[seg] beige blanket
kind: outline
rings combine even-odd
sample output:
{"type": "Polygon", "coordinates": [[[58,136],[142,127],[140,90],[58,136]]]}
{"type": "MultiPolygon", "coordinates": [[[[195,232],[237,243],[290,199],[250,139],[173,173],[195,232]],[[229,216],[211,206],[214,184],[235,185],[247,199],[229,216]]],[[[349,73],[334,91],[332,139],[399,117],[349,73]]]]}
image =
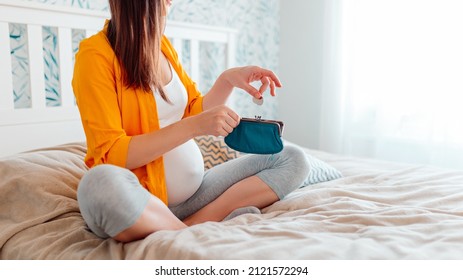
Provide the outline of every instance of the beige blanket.
{"type": "Polygon", "coordinates": [[[51,149],[25,153],[0,160],[0,258],[5,259],[463,259],[463,172],[438,169],[424,166],[402,165],[340,156],[314,151],[307,151],[342,171],[344,178],[314,185],[297,190],[286,198],[265,209],[262,215],[244,215],[226,222],[211,222],[191,227],[181,231],[163,231],[155,233],[143,240],[126,244],[100,239],[88,230],[79,212],[76,200],[76,186],[85,169],[83,162],[85,147],[81,144],[71,144],[51,149]]]}

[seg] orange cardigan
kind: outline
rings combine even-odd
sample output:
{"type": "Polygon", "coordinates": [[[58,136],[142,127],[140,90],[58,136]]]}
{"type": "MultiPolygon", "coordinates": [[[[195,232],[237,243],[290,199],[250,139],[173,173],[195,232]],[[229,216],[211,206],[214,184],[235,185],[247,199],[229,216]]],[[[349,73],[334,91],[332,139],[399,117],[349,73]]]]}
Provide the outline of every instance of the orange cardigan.
{"type": "MultiPolygon", "coordinates": [[[[106,36],[107,24],[104,29],[97,34],[81,42],[75,61],[74,74],[72,84],[87,141],[87,153],[85,159],[86,165],[90,167],[100,164],[112,164],[126,168],[128,146],[132,136],[160,130],[155,99],[152,92],[146,92],[140,89],[128,88],[122,81],[122,69],[106,36]]],[[[179,76],[188,93],[188,103],[183,117],[200,113],[202,109],[202,95],[182,67],[177,54],[168,39],[164,35],[161,49],[179,76]]],[[[168,202],[164,171],[163,160],[161,156],[145,166],[132,170],[144,187],[167,204],[168,202]]]]}

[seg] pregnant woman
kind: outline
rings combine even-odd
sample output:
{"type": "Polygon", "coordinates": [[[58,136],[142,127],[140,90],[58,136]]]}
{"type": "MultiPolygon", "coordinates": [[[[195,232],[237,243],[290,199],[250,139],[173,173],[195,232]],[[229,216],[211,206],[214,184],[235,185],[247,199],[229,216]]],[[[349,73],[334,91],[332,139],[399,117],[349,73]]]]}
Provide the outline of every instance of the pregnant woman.
{"type": "Polygon", "coordinates": [[[86,164],[91,168],[80,181],[78,188],[78,201],[81,212],[89,228],[97,235],[103,238],[111,237],[123,242],[140,239],[158,230],[179,230],[188,226],[208,221],[222,221],[243,213],[260,213],[259,210],[281,199],[301,185],[308,173],[308,164],[302,150],[291,146],[285,147],[282,152],[274,155],[246,155],[214,167],[205,172],[201,154],[193,138],[202,135],[226,136],[239,124],[240,118],[234,111],[224,105],[234,87],[242,88],[258,100],[269,87],[271,95],[275,96],[275,88],[282,84],[272,71],[255,66],[238,67],[226,70],[218,78],[210,90],[203,96],[185,72],[172,45],[163,34],[170,0],[157,0],[135,1],[109,0],[111,17],[99,33],[83,41],[76,56],[73,86],[87,140],[86,164]],[[249,84],[259,80],[262,84],[258,90],[249,84]]]}

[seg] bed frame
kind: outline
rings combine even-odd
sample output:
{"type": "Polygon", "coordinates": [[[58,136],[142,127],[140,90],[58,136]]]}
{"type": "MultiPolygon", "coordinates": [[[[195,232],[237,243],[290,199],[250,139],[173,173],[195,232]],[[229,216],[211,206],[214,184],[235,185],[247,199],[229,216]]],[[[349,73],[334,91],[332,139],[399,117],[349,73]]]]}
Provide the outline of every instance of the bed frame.
{"type": "MultiPolygon", "coordinates": [[[[71,85],[73,69],[72,29],[85,30],[85,37],[93,35],[103,27],[104,21],[110,17],[108,13],[83,9],[61,7],[26,1],[10,0],[0,0],[0,135],[1,139],[0,152],[0,157],[24,151],[72,142],[85,141],[78,110],[76,106],[71,85]],[[31,108],[16,109],[14,102],[12,65],[9,23],[25,24],[27,28],[29,67],[29,80],[31,92],[31,108]],[[58,33],[59,65],[61,105],[52,107],[46,105],[42,30],[43,26],[57,27],[58,33]]],[[[235,43],[236,31],[232,29],[213,27],[169,21],[166,30],[166,34],[172,41],[180,57],[185,45],[189,44],[190,56],[190,75],[196,82],[200,84],[200,42],[211,42],[225,44],[226,53],[225,64],[227,68],[233,67],[235,59],[235,43]]]]}

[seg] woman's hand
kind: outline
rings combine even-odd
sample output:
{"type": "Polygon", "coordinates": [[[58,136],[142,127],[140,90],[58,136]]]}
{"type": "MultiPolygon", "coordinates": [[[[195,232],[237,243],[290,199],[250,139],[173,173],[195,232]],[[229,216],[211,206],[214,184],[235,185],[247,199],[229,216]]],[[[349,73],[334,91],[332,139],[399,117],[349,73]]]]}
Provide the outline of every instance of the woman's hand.
{"type": "Polygon", "coordinates": [[[204,96],[203,105],[203,109],[206,110],[213,108],[226,102],[234,87],[240,88],[244,90],[254,97],[258,99],[262,98],[262,94],[270,87],[270,92],[272,96],[275,96],[275,88],[282,86],[277,76],[272,71],[255,66],[247,66],[243,67],[238,67],[229,69],[223,72],[216,81],[210,91],[204,96]],[[259,80],[262,83],[259,89],[254,88],[251,83],[259,80]]]}
{"type": "Polygon", "coordinates": [[[254,97],[260,99],[262,95],[267,89],[270,85],[270,92],[272,96],[275,96],[275,87],[282,87],[281,83],[276,75],[270,70],[264,69],[257,66],[247,66],[243,67],[238,67],[229,69],[222,73],[222,77],[225,81],[229,83],[231,87],[236,87],[240,88],[244,90],[254,97]],[[261,85],[259,89],[257,89],[250,84],[256,81],[261,81],[261,85]]]}
{"type": "Polygon", "coordinates": [[[197,115],[190,117],[194,127],[196,136],[205,135],[222,136],[226,136],[239,124],[240,118],[235,112],[225,105],[219,105],[203,112],[197,115]]]}

